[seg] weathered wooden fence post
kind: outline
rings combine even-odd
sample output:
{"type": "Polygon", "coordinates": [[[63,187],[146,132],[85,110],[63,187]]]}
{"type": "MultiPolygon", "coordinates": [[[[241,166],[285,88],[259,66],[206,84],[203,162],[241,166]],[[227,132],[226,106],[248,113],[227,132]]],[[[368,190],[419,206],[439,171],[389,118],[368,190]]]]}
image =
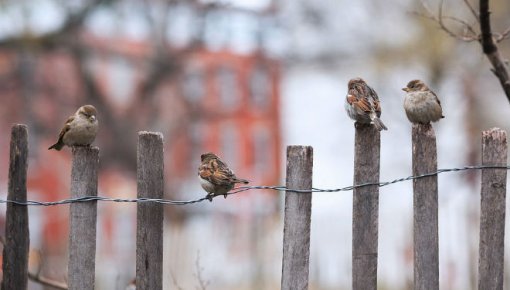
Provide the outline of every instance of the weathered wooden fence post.
{"type": "MultiPolygon", "coordinates": [[[[479,272],[478,289],[503,289],[504,267],[504,245],[505,223],[506,189],[507,169],[482,169],[481,202],[480,236],[479,245],[479,272]]],[[[482,165],[487,166],[495,165],[498,166],[505,166],[507,161],[507,136],[505,131],[497,128],[482,132],[482,165]]]]}
{"type": "MultiPolygon", "coordinates": [[[[69,289],[73,290],[82,289],[94,289],[95,281],[95,264],[96,242],[97,208],[97,201],[90,202],[72,203],[70,207],[69,255],[68,270],[68,281],[69,289]]],[[[71,178],[71,198],[87,196],[97,196],[99,149],[96,147],[72,147],[73,158],[71,178]]]]}
{"type": "MultiPolygon", "coordinates": [[[[281,287],[282,290],[299,290],[308,289],[310,241],[311,207],[312,194],[287,191],[285,195],[284,227],[283,248],[282,276],[281,287]]],[[[287,146],[286,187],[291,189],[310,190],[312,186],[313,148],[309,146],[287,146]]]]}
{"type": "MultiPolygon", "coordinates": [[[[438,186],[437,175],[412,180],[413,182],[414,204],[414,290],[430,290],[439,289],[439,258],[438,235],[438,186]]],[[[420,175],[437,171],[437,158],[436,139],[434,131],[430,124],[413,124],[412,131],[412,159],[413,175],[420,175]]]]}
{"type": "MultiPolygon", "coordinates": [[[[373,185],[353,189],[353,226],[352,249],[352,284],[354,290],[364,290],[377,289],[377,270],[378,248],[378,222],[379,188],[377,185],[373,185]]],[[[355,131],[354,183],[355,185],[367,183],[379,183],[380,156],[380,132],[372,126],[357,124],[355,131]]]]}
{"type": "MultiPolygon", "coordinates": [[[[8,290],[27,289],[29,239],[28,216],[27,206],[8,203],[6,213],[6,225],[5,242],[3,252],[3,273],[2,290],[8,290]]],[[[13,201],[26,202],[27,198],[27,189],[26,187],[28,158],[28,137],[26,125],[17,124],[12,127],[11,133],[8,193],[7,199],[13,201]]]]}
{"type": "MultiPolygon", "coordinates": [[[[136,261],[136,290],[157,290],[162,289],[163,273],[162,269],[163,257],[163,205],[161,204],[139,202],[137,205],[137,238],[136,261]]],[[[155,198],[159,199],[163,198],[164,190],[164,172],[163,137],[161,133],[145,132],[139,132],[137,160],[138,198],[155,198]]]]}

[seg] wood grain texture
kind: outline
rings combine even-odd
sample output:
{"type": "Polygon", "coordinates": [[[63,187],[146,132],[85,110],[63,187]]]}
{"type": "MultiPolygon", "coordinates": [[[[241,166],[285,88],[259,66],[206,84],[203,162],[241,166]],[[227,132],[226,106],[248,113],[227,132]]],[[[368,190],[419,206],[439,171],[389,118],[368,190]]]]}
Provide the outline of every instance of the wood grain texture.
{"type": "MultiPolygon", "coordinates": [[[[97,201],[92,202],[74,203],[70,205],[69,255],[68,272],[68,285],[70,290],[94,289],[95,281],[96,228],[97,222],[97,201]]],[[[73,159],[71,177],[71,198],[86,196],[97,196],[99,153],[99,149],[96,147],[77,146],[72,148],[73,159]]]]}
{"type": "MultiPolygon", "coordinates": [[[[297,290],[308,289],[309,273],[310,237],[311,211],[312,193],[306,193],[286,192],[285,197],[284,224],[283,250],[282,273],[281,290],[297,290]]],[[[287,171],[286,184],[287,188],[308,190],[312,188],[313,148],[309,146],[287,146],[287,171]]]]}
{"type": "MultiPolygon", "coordinates": [[[[163,205],[161,204],[139,202],[137,205],[137,238],[136,261],[136,282],[137,290],[157,290],[162,289],[163,273],[163,205]]],[[[163,198],[164,188],[163,137],[161,133],[143,132],[139,132],[137,163],[137,176],[138,198],[163,198]]]]}
{"type": "MultiPolygon", "coordinates": [[[[506,191],[507,169],[482,169],[480,233],[479,250],[479,272],[478,289],[503,289],[504,267],[504,246],[506,191]]],[[[505,166],[507,161],[507,137],[506,132],[500,129],[495,128],[482,133],[482,165],[496,165],[505,166]]]]}
{"type": "MultiPolygon", "coordinates": [[[[378,217],[379,195],[379,187],[375,185],[356,188],[353,192],[353,226],[352,249],[352,288],[356,290],[364,290],[377,289],[377,271],[378,249],[378,217]]],[[[380,133],[374,126],[368,125],[364,125],[357,123],[355,131],[354,181],[354,184],[373,183],[379,182],[380,157],[380,133]]]]}
{"type": "MultiPolygon", "coordinates": [[[[414,290],[430,290],[439,289],[439,258],[438,235],[438,184],[437,175],[413,180],[414,206],[414,290]]],[[[412,131],[412,161],[413,175],[418,175],[437,171],[437,156],[436,139],[434,131],[430,124],[413,124],[412,131]]]]}
{"type": "MultiPolygon", "coordinates": [[[[28,219],[28,207],[8,203],[6,211],[5,232],[5,242],[3,252],[3,273],[2,290],[8,290],[27,289],[28,269],[29,236],[28,219]]],[[[26,183],[27,179],[28,153],[28,138],[27,127],[24,125],[13,125],[11,132],[9,173],[8,188],[8,194],[7,199],[17,201],[26,202],[27,198],[27,190],[26,183]]]]}

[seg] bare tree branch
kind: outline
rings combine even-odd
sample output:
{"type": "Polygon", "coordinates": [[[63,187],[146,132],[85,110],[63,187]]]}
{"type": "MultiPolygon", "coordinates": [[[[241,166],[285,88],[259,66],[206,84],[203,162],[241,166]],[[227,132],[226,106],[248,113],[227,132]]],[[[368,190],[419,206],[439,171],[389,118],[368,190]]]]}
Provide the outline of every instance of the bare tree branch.
{"type": "Polygon", "coordinates": [[[484,52],[491,63],[493,68],[492,70],[493,72],[499,80],[504,91],[510,103],[510,81],[508,72],[507,68],[504,63],[499,52],[492,33],[490,20],[489,1],[487,0],[480,0],[480,20],[481,40],[481,44],[484,52]]]}
{"type": "Polygon", "coordinates": [[[455,17],[449,16],[443,16],[443,10],[444,2],[445,1],[441,0],[438,11],[438,16],[429,8],[425,0],[420,0],[421,5],[425,9],[426,13],[425,14],[417,12],[413,12],[414,14],[431,20],[438,24],[440,28],[450,36],[460,40],[466,42],[478,41],[479,39],[478,35],[472,26],[468,23],[455,17]],[[462,24],[465,30],[470,32],[470,35],[465,34],[461,35],[453,31],[444,23],[444,19],[448,19],[456,22],[462,24]]]}
{"type": "Polygon", "coordinates": [[[420,0],[422,7],[426,10],[426,14],[414,13],[420,16],[425,17],[439,24],[440,28],[445,32],[452,37],[463,41],[470,42],[475,40],[480,42],[484,54],[486,55],[492,66],[492,71],[499,80],[507,98],[510,103],[510,82],[508,70],[499,52],[496,44],[510,37],[510,27],[506,29],[503,33],[493,33],[491,29],[489,2],[488,0],[479,0],[479,12],[478,14],[468,0],[463,0],[465,4],[474,16],[478,16],[478,21],[480,25],[480,34],[476,33],[475,29],[465,21],[454,17],[444,16],[443,11],[444,0],[441,0],[437,16],[433,13],[424,0],[420,0]],[[465,29],[471,35],[460,35],[452,31],[444,24],[443,19],[448,19],[454,21],[463,25],[465,29]]]}
{"type": "Polygon", "coordinates": [[[30,33],[25,33],[0,40],[0,48],[12,48],[17,49],[28,46],[36,47],[45,50],[51,50],[69,42],[69,37],[73,37],[76,36],[76,32],[82,27],[84,21],[91,12],[100,5],[113,3],[112,2],[116,0],[93,0],[82,8],[76,12],[69,14],[68,15],[63,25],[56,30],[37,36],[30,33]]]}

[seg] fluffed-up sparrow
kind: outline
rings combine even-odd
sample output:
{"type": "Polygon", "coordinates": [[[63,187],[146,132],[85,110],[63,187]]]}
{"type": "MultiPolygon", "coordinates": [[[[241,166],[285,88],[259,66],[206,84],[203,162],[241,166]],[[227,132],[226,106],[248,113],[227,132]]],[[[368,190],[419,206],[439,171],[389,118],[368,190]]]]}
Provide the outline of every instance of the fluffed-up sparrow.
{"type": "Polygon", "coordinates": [[[374,89],[369,86],[362,78],[353,78],[348,83],[348,92],[345,103],[345,108],[350,118],[362,124],[373,124],[378,131],[387,130],[387,128],[380,119],[381,113],[381,108],[379,98],[374,89]]]}
{"type": "Polygon", "coordinates": [[[234,188],[235,184],[239,183],[248,184],[249,181],[237,178],[233,171],[217,156],[210,152],[201,155],[201,163],[198,170],[198,175],[202,188],[208,193],[207,198],[211,201],[214,196],[221,195],[222,193],[226,199],[228,191],[234,188]]]}
{"type": "Polygon", "coordinates": [[[77,110],[75,114],[69,117],[60,132],[59,137],[57,142],[48,148],[48,150],[53,149],[60,151],[64,145],[70,146],[89,146],[95,139],[98,129],[97,111],[93,105],[84,105],[77,110]]]}
{"type": "Polygon", "coordinates": [[[444,117],[442,113],[442,109],[441,104],[436,94],[431,90],[428,87],[422,80],[412,80],[406,85],[408,86],[402,89],[406,92],[404,102],[404,108],[409,121],[416,123],[427,124],[431,122],[435,122],[444,117]]]}

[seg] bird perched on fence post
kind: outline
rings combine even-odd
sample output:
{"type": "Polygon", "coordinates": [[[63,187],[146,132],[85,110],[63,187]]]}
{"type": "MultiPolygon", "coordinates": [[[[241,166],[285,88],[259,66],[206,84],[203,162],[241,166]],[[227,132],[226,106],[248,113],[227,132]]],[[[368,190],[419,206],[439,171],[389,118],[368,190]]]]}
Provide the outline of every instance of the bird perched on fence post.
{"type": "Polygon", "coordinates": [[[406,92],[404,103],[404,107],[408,120],[413,123],[428,124],[431,122],[435,122],[444,117],[442,113],[442,109],[441,104],[436,94],[431,90],[428,87],[422,80],[411,80],[405,88],[401,89],[406,92]]]}
{"type": "Polygon", "coordinates": [[[249,181],[237,178],[233,171],[217,156],[213,153],[209,152],[201,155],[201,163],[198,170],[198,175],[202,188],[208,193],[207,198],[211,201],[214,196],[223,194],[226,199],[227,193],[238,183],[248,184],[249,181]]]}
{"type": "Polygon", "coordinates": [[[48,150],[54,149],[60,151],[64,145],[70,146],[89,146],[95,139],[98,129],[97,111],[95,107],[91,105],[84,105],[77,110],[76,113],[68,118],[60,132],[59,137],[57,142],[48,148],[48,150]]]}
{"type": "Polygon", "coordinates": [[[345,102],[345,108],[350,118],[361,124],[373,124],[378,131],[387,130],[387,128],[380,119],[381,113],[381,108],[379,98],[374,89],[369,86],[362,78],[353,78],[348,83],[348,93],[345,102]]]}

